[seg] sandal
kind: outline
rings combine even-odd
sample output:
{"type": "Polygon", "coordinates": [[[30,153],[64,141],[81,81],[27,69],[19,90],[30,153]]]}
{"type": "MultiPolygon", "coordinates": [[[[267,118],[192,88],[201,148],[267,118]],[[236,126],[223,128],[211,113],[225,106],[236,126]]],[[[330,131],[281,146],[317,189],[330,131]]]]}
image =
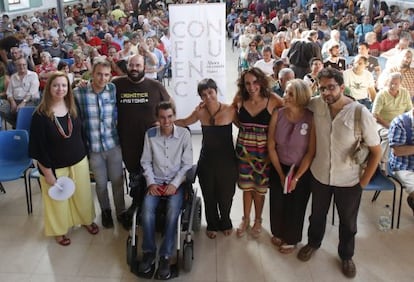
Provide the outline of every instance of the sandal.
{"type": "Polygon", "coordinates": [[[242,217],[242,221],[236,231],[237,237],[239,237],[239,238],[245,235],[246,231],[250,228],[250,219],[248,218],[242,217]]]}
{"type": "Polygon", "coordinates": [[[233,230],[232,227],[231,229],[227,229],[222,231],[225,236],[230,236],[232,234],[233,230]]]}
{"type": "Polygon", "coordinates": [[[60,236],[56,236],[55,239],[58,244],[62,246],[67,246],[71,244],[71,240],[64,235],[60,236]]]}
{"type": "Polygon", "coordinates": [[[206,233],[207,237],[211,239],[215,239],[217,235],[217,233],[218,232],[214,231],[207,230],[206,233]]]}
{"type": "Polygon", "coordinates": [[[279,247],[279,252],[283,254],[289,254],[293,252],[296,249],[296,245],[292,245],[284,244],[279,247]]]}
{"type": "Polygon", "coordinates": [[[254,220],[256,221],[255,222],[252,228],[252,232],[251,230],[252,235],[254,238],[258,238],[260,235],[262,231],[262,227],[261,222],[262,224],[262,218],[258,218],[254,220]]]}
{"type": "Polygon", "coordinates": [[[283,241],[279,238],[275,236],[274,235],[271,239],[271,243],[276,246],[279,247],[281,247],[283,245],[283,241]]]}
{"type": "Polygon", "coordinates": [[[99,228],[96,223],[93,222],[92,224],[88,225],[82,225],[90,234],[95,235],[99,232],[99,228]]]}

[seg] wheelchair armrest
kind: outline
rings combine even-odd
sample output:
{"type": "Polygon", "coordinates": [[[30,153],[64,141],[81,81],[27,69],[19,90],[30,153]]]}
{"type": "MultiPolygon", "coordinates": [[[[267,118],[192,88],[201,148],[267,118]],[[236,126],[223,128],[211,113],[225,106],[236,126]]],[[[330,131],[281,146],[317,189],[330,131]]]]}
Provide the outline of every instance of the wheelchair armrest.
{"type": "Polygon", "coordinates": [[[194,165],[187,171],[186,176],[186,182],[191,183],[195,183],[196,176],[197,170],[197,165],[194,165]]]}

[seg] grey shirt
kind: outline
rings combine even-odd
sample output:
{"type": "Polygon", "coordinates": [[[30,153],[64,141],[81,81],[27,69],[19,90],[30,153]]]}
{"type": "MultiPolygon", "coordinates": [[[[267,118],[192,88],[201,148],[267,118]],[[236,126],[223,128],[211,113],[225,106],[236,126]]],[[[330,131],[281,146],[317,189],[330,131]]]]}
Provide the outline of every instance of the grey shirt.
{"type": "Polygon", "coordinates": [[[161,135],[160,128],[156,127],[150,128],[145,135],[143,153],[141,159],[141,164],[143,168],[146,181],[148,186],[152,184],[171,184],[178,188],[186,179],[186,172],[193,166],[193,156],[191,136],[189,130],[174,125],[173,135],[165,136],[161,135]]]}

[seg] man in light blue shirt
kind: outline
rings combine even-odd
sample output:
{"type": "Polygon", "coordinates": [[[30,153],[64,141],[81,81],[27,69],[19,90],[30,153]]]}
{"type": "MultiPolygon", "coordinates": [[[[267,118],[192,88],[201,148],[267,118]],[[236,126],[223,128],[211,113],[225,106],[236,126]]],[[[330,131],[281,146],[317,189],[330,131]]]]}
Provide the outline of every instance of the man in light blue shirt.
{"type": "MultiPolygon", "coordinates": [[[[151,37],[146,39],[146,42],[148,46],[149,51],[153,53],[156,57],[158,62],[157,65],[154,65],[151,73],[151,70],[145,71],[153,74],[153,77],[150,77],[159,80],[161,83],[162,77],[159,76],[159,74],[164,73],[163,71],[166,65],[166,61],[163,52],[159,49],[155,47],[155,43],[153,37],[151,37]]],[[[148,63],[148,65],[146,67],[150,65],[148,63]]]]}
{"type": "Polygon", "coordinates": [[[371,24],[371,20],[369,16],[364,16],[362,20],[362,23],[358,25],[357,26],[355,29],[355,35],[357,39],[358,37],[358,42],[360,43],[365,41],[365,34],[366,34],[373,31],[373,25],[371,24]]]}
{"type": "Polygon", "coordinates": [[[141,164],[144,171],[144,175],[147,185],[147,191],[143,203],[142,213],[143,241],[142,245],[143,259],[140,263],[138,271],[142,274],[149,274],[152,270],[155,263],[156,251],[155,232],[156,210],[160,199],[166,198],[166,214],[164,232],[164,237],[159,251],[158,278],[163,280],[171,278],[170,265],[170,259],[172,255],[177,231],[177,222],[182,207],[184,195],[184,188],[182,185],[186,178],[186,172],[192,167],[193,161],[192,143],[190,133],[187,129],[175,126],[174,123],[176,116],[175,106],[170,102],[161,102],[156,108],[157,120],[161,126],[150,128],[145,134],[143,154],[141,158],[141,164]]]}

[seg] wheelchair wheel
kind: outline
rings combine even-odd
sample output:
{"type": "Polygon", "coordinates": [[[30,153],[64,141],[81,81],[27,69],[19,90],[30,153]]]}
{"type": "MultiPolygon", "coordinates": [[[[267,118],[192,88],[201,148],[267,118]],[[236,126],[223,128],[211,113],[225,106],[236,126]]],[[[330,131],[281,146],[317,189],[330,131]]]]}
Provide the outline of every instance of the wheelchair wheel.
{"type": "MultiPolygon", "coordinates": [[[[129,265],[133,264],[136,258],[137,254],[137,245],[133,246],[132,245],[132,237],[130,236],[128,236],[126,247],[127,259],[127,264],[129,265]]],[[[135,236],[135,242],[137,242],[137,236],[135,236]]]]}
{"type": "Polygon", "coordinates": [[[183,248],[183,268],[185,272],[190,272],[192,268],[193,258],[193,246],[189,244],[185,244],[183,248]]]}
{"type": "Polygon", "coordinates": [[[196,232],[200,231],[201,227],[202,209],[201,198],[197,197],[195,205],[195,210],[193,220],[193,224],[192,228],[194,232],[196,232]]]}

